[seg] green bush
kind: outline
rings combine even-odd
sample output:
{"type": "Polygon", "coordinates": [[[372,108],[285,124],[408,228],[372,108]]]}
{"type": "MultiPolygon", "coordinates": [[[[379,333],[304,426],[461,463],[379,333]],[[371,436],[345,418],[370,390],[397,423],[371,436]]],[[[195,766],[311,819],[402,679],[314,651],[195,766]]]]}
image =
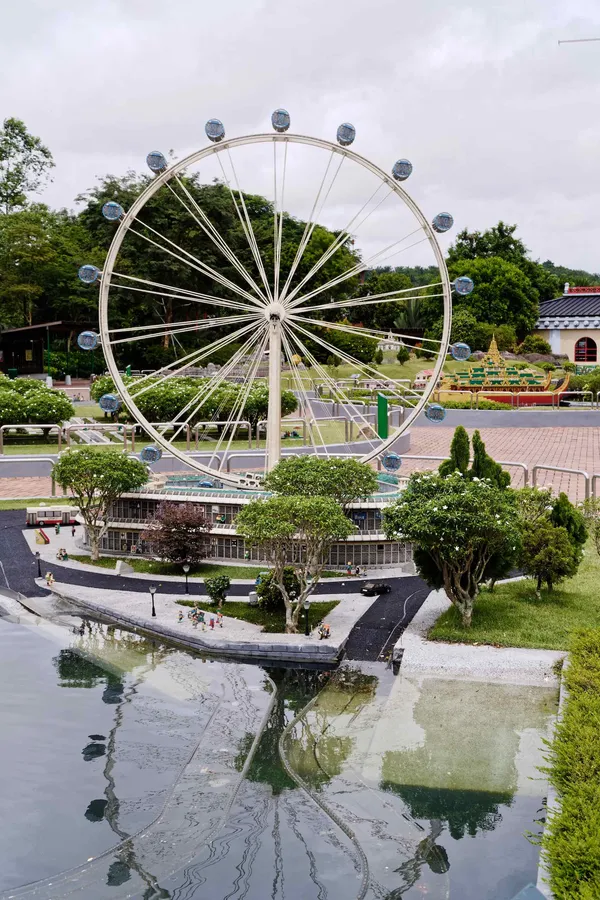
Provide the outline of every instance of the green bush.
{"type": "Polygon", "coordinates": [[[552,353],[552,349],[549,343],[539,335],[533,334],[529,334],[524,340],[518,348],[518,352],[522,354],[527,353],[549,354],[552,353]]]}
{"type": "Polygon", "coordinates": [[[396,355],[397,361],[402,365],[409,361],[410,357],[410,353],[406,346],[401,346],[398,351],[396,355]]]}
{"type": "Polygon", "coordinates": [[[562,671],[568,694],[547,755],[548,766],[544,770],[558,794],[559,807],[550,814],[542,839],[543,852],[550,869],[550,884],[556,900],[596,900],[600,895],[600,743],[598,736],[600,725],[600,630],[588,630],[578,634],[571,647],[569,667],[562,671]]]}
{"type": "MultiPolygon", "coordinates": [[[[512,409],[511,404],[498,402],[485,399],[479,400],[478,408],[481,410],[487,410],[512,409]]],[[[442,405],[447,409],[467,409],[471,408],[470,400],[466,399],[461,400],[444,400],[442,405]]],[[[473,408],[475,408],[475,399],[473,402],[473,408]]]]}
{"type": "Polygon", "coordinates": [[[219,609],[226,600],[226,595],[231,583],[230,578],[226,575],[220,575],[210,578],[205,578],[204,583],[206,590],[212,604],[218,604],[219,609]]]}
{"type": "Polygon", "coordinates": [[[375,352],[373,359],[376,364],[382,364],[384,359],[383,351],[381,349],[377,349],[375,352]]]}
{"type": "Polygon", "coordinates": [[[536,366],[544,371],[549,372],[556,370],[557,366],[553,363],[549,362],[540,362],[536,366]]]}
{"type": "MultiPolygon", "coordinates": [[[[265,576],[257,587],[257,591],[259,602],[259,606],[266,611],[273,612],[277,611],[285,613],[285,605],[282,594],[277,585],[273,577],[273,573],[271,570],[267,576],[265,576]]],[[[284,583],[288,593],[295,592],[298,597],[300,593],[300,583],[292,566],[286,566],[284,570],[284,583]]]]}
{"type": "Polygon", "coordinates": [[[564,361],[566,362],[562,363],[562,367],[565,372],[573,372],[573,374],[576,370],[576,366],[575,363],[568,361],[564,361]]]}

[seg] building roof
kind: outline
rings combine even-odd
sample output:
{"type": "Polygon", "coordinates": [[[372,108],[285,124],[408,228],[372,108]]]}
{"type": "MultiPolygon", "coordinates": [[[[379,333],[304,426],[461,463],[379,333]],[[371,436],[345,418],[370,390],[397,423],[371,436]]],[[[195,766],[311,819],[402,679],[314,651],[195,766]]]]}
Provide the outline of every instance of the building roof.
{"type": "Polygon", "coordinates": [[[600,317],[600,286],[583,287],[565,284],[565,289],[562,297],[540,303],[539,320],[570,317],[600,317]]]}

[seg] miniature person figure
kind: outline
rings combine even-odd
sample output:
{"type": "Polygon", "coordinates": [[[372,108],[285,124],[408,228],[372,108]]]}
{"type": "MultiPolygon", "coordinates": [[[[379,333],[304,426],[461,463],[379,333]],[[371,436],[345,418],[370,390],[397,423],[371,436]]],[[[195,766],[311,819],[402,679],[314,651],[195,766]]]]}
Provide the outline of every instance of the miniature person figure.
{"type": "Polygon", "coordinates": [[[223,626],[223,615],[221,611],[220,610],[217,614],[217,623],[220,628],[224,627],[223,626]]]}
{"type": "Polygon", "coordinates": [[[192,627],[195,629],[197,629],[198,623],[198,617],[196,616],[192,616],[192,627]]]}
{"type": "Polygon", "coordinates": [[[49,571],[45,574],[45,579],[48,586],[50,586],[54,584],[55,580],[53,574],[49,571]]]}
{"type": "Polygon", "coordinates": [[[211,617],[209,623],[211,630],[214,630],[215,621],[214,617],[211,617]]]}
{"type": "Polygon", "coordinates": [[[357,565],[355,569],[355,576],[358,577],[359,577],[361,573],[360,568],[361,567],[357,565]]]}
{"type": "Polygon", "coordinates": [[[183,613],[184,612],[180,610],[178,614],[178,623],[180,623],[182,622],[184,617],[183,613]]]}
{"type": "Polygon", "coordinates": [[[349,561],[347,563],[347,575],[350,576],[352,575],[352,563],[353,562],[349,561]]]}
{"type": "Polygon", "coordinates": [[[71,529],[71,533],[73,538],[74,538],[76,533],[76,529],[75,524],[72,524],[71,529]]]}
{"type": "Polygon", "coordinates": [[[60,533],[60,523],[57,522],[55,525],[55,531],[56,535],[59,535],[60,533]]]}

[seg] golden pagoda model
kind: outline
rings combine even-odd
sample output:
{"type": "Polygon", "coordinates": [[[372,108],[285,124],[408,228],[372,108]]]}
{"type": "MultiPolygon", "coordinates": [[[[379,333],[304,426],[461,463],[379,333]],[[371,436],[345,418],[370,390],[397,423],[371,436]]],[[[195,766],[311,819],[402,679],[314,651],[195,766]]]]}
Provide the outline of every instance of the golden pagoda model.
{"type": "MultiPolygon", "coordinates": [[[[483,392],[487,395],[492,393],[545,392],[550,391],[551,373],[542,373],[529,368],[521,369],[503,359],[498,350],[497,343],[494,335],[487,353],[480,362],[465,369],[450,373],[445,373],[441,386],[441,392],[464,391],[483,392]]],[[[559,393],[567,389],[570,375],[566,373],[564,380],[552,393],[559,393]]]]}

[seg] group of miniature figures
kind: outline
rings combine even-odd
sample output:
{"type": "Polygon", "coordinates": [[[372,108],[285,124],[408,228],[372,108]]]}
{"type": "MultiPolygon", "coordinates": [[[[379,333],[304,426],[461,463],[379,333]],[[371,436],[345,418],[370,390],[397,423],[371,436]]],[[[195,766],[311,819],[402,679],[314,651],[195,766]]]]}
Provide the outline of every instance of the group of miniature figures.
{"type": "Polygon", "coordinates": [[[348,560],[346,567],[347,575],[350,576],[354,575],[358,577],[362,576],[366,578],[366,568],[364,567],[361,568],[359,565],[353,566],[352,562],[348,560]]]}
{"type": "Polygon", "coordinates": [[[64,548],[60,548],[56,554],[56,558],[60,561],[68,561],[69,557],[68,556],[67,550],[64,548]]]}
{"type": "MultiPolygon", "coordinates": [[[[202,630],[206,632],[207,624],[213,631],[216,626],[223,628],[223,615],[220,610],[217,612],[216,617],[201,610],[196,605],[188,613],[188,617],[191,621],[192,627],[197,628],[200,623],[202,630]]],[[[178,614],[178,623],[181,623],[184,619],[183,611],[180,610],[178,614]]]]}

